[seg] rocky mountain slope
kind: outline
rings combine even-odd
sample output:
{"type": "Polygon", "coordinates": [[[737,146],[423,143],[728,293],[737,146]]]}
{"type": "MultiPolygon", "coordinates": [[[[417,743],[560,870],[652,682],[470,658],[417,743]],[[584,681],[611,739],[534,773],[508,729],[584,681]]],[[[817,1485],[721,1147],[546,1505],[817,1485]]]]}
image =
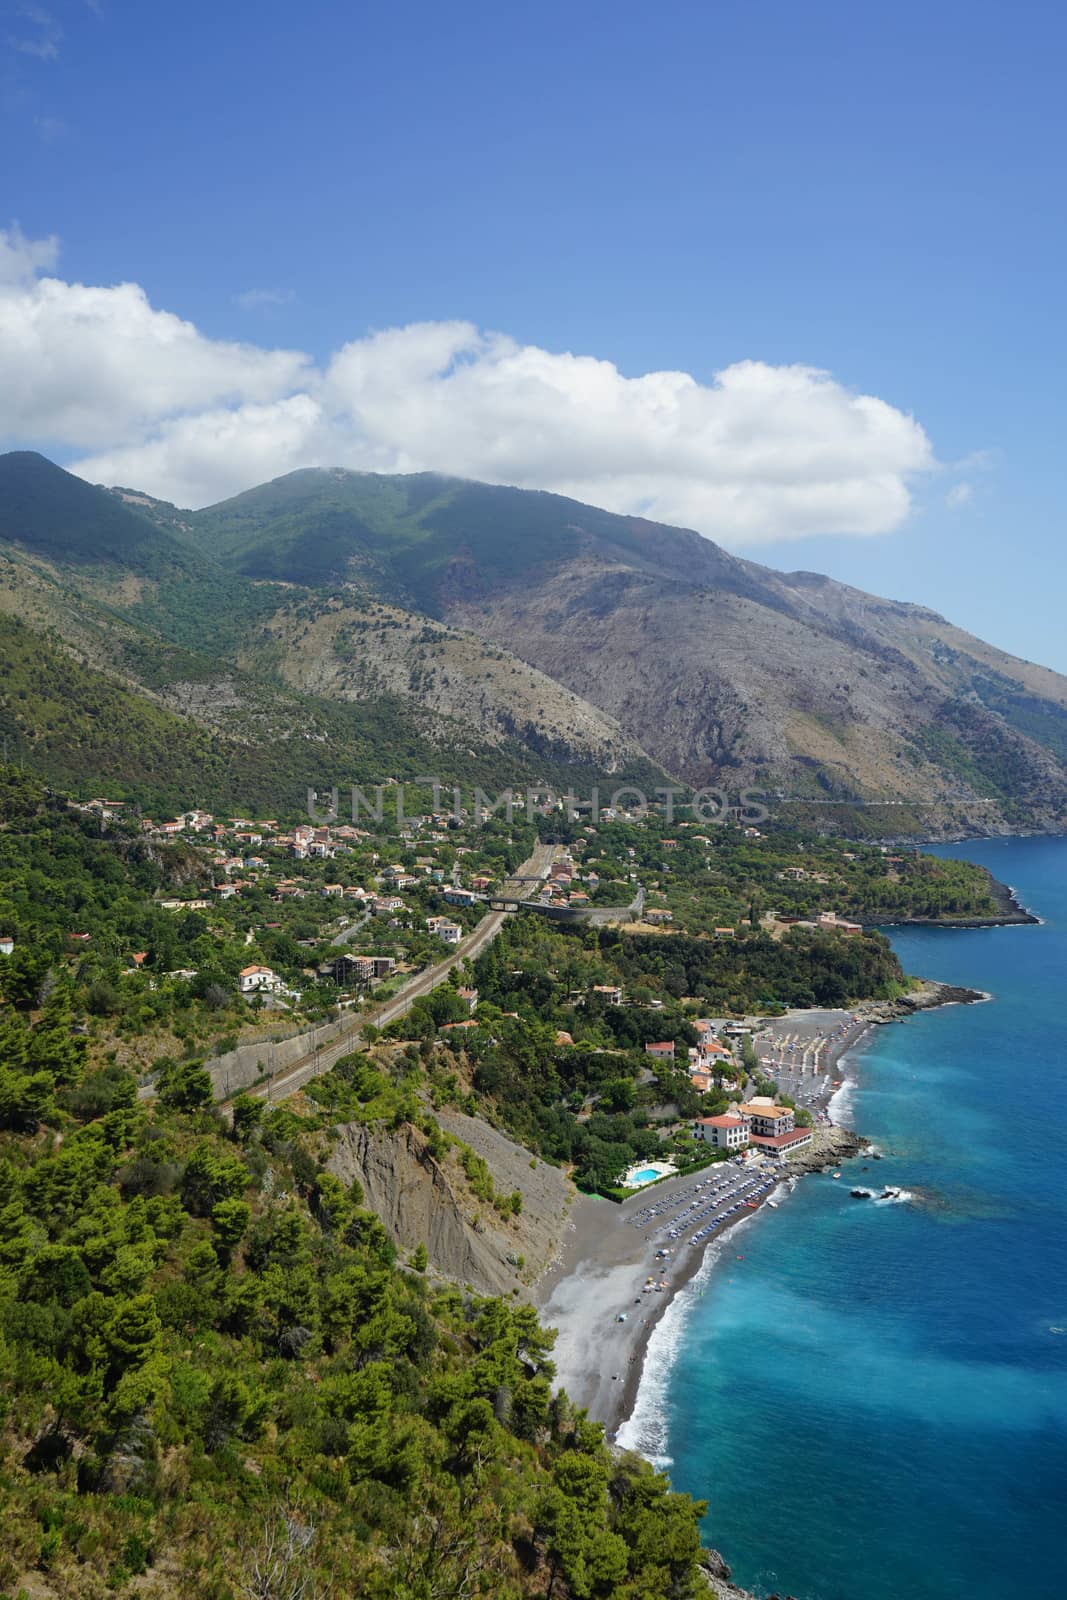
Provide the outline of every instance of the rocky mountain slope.
{"type": "Polygon", "coordinates": [[[923,607],[879,599],[812,573],[781,573],[735,557],[693,532],[608,513],[550,494],[482,485],[425,473],[396,478],[327,468],[298,471],[200,512],[181,511],[133,489],[95,490],[31,453],[0,457],[0,604],[70,651],[200,725],[247,742],[326,736],[358,758],[358,771],[382,764],[414,734],[421,762],[456,749],[476,764],[488,754],[514,777],[643,772],[727,790],[762,789],[782,816],[888,835],[1061,828],[1067,818],[1067,679],[986,645],[923,607]]]}
{"type": "Polygon", "coordinates": [[[980,642],[923,607],[882,600],[815,574],[785,574],[733,557],[696,533],[611,514],[550,494],[487,486],[423,473],[401,478],[323,469],[298,472],[186,518],[191,537],[252,580],[278,579],[336,593],[352,587],[452,623],[503,646],[609,715],[663,767],[694,784],[765,787],[801,813],[835,798],[876,802],[885,833],[907,823],[922,830],[1060,826],[1067,812],[1067,679],[980,642]]]}
{"type": "Polygon", "coordinates": [[[0,455],[0,613],[7,681],[0,685],[0,733],[41,773],[68,784],[126,782],[126,792],[154,806],[194,795],[204,803],[292,808],[311,782],[379,780],[434,771],[454,782],[566,782],[573,771],[592,783],[603,773],[660,775],[613,719],[496,644],[348,592],[345,604],[286,580],[258,581],[228,569],[191,539],[187,516],[133,491],[104,492],[29,452],[0,455]]]}

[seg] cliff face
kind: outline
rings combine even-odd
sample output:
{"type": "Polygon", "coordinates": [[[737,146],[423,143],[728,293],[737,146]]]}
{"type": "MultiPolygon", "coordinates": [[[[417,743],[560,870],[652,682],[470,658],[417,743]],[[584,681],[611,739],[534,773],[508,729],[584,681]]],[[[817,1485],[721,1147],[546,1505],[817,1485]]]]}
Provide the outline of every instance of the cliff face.
{"type": "Polygon", "coordinates": [[[510,1295],[515,1288],[522,1291],[538,1277],[558,1248],[572,1187],[560,1171],[532,1158],[528,1152],[487,1125],[457,1113],[442,1112],[438,1119],[445,1130],[469,1144],[488,1163],[497,1193],[522,1193],[522,1214],[503,1220],[493,1206],[478,1199],[471,1191],[454,1151],[439,1161],[431,1154],[425,1135],[409,1124],[396,1131],[372,1130],[358,1123],[338,1127],[328,1169],[346,1183],[358,1178],[368,1207],[379,1215],[394,1243],[406,1254],[425,1243],[433,1268],[445,1277],[482,1293],[510,1295]]]}

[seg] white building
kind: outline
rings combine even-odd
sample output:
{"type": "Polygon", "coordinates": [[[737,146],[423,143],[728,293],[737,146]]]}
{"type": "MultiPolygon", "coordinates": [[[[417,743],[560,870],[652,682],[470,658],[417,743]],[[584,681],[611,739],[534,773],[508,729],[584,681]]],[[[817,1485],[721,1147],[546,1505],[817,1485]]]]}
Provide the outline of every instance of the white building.
{"type": "Polygon", "coordinates": [[[246,995],[258,992],[276,993],[284,988],[283,980],[269,967],[252,965],[242,970],[239,975],[239,988],[241,993],[246,995]]]}
{"type": "Polygon", "coordinates": [[[695,1127],[696,1137],[720,1149],[734,1151],[746,1148],[749,1142],[750,1132],[748,1119],[742,1116],[724,1114],[716,1116],[698,1119],[695,1127]]]}

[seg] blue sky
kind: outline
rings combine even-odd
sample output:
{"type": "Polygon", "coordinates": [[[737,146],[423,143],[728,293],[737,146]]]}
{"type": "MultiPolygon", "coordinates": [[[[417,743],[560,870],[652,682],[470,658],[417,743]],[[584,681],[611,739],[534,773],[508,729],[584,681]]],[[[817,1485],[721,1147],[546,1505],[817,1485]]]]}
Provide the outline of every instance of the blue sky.
{"type": "MultiPolygon", "coordinates": [[[[746,555],[784,567],[812,567],[883,594],[923,601],[994,642],[1067,671],[1063,602],[1064,151],[1063,66],[1067,13],[1061,5],[898,0],[891,6],[764,0],[666,4],[326,4],[0,0],[0,224],[18,224],[23,242],[55,238],[32,272],[87,286],[139,285],[146,301],[108,301],[103,344],[130,350],[129,407],[92,388],[95,359],[72,353],[59,382],[53,349],[23,376],[22,417],[0,419],[5,444],[34,443],[88,471],[141,471],[143,487],[212,496],[337,448],[339,464],[437,467],[586,492],[588,498],[692,522],[746,555]],[[704,386],[743,363],[759,364],[739,410],[715,400],[664,440],[662,383],[632,390],[623,380],[680,371],[704,386]],[[409,339],[334,361],[345,343],[409,325],[467,324],[553,358],[539,364],[462,334],[435,342],[439,361],[467,370],[443,389],[409,339]],[[586,470],[527,406],[531,388],[595,417],[586,470]],[[689,460],[709,428],[733,437],[757,432],[751,467],[736,482],[689,460]],[[196,325],[169,408],[155,311],[196,325]],[[239,412],[228,471],[191,438],[226,429],[226,408],[239,412]],[[488,401],[504,384],[511,436],[482,448],[488,401]],[[833,376],[784,398],[778,372],[814,368],[833,376]],[[885,402],[868,439],[850,396],[885,402]],[[613,365],[613,378],[560,366],[567,353],[613,365]],[[265,354],[220,377],[237,340],[265,354]],[[803,457],[801,479],[780,496],[778,463],[803,457]],[[916,421],[929,445],[928,460],[898,414],[916,421]],[[401,379],[409,369],[417,402],[405,406],[401,379]],[[848,520],[889,530],[856,537],[848,520]],[[620,394],[629,419],[612,437],[620,394]],[[463,411],[454,437],[441,417],[463,411]]],[[[23,269],[18,314],[31,314],[23,269]]]]}

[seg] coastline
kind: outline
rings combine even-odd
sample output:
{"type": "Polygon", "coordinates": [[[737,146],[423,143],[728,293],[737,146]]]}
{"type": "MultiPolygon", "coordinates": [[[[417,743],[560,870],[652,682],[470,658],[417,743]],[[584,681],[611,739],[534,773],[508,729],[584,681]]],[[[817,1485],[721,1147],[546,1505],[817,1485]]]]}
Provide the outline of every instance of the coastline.
{"type": "MultiPolygon", "coordinates": [[[[678,1242],[669,1236],[669,1224],[706,1199],[710,1184],[750,1175],[729,1161],[639,1191],[620,1205],[601,1197],[579,1195],[574,1199],[560,1250],[534,1289],[534,1299],[542,1322],[558,1331],[555,1355],[558,1386],[604,1428],[610,1443],[633,1417],[646,1371],[650,1340],[666,1314],[705,1266],[711,1271],[741,1223],[752,1221],[785,1183],[860,1155],[869,1142],[861,1135],[833,1121],[817,1124],[811,1144],[780,1165],[752,1164],[751,1181],[769,1182],[752,1207],[747,1200],[698,1242],[678,1242]],[[653,1206],[658,1214],[639,1226],[635,1221],[653,1206]],[[666,1287],[648,1292],[649,1277],[666,1287]]],[[[940,1006],[977,1003],[990,997],[980,991],[923,980],[906,995],[892,1001],[863,1003],[841,1014],[840,1032],[828,1042],[822,1083],[809,1104],[822,1115],[852,1086],[831,1076],[840,1061],[859,1044],[870,1029],[940,1006]]],[[[811,1019],[812,1013],[793,1012],[769,1025],[771,1032],[811,1019]]]]}
{"type": "Polygon", "coordinates": [[[857,920],[865,927],[922,927],[960,929],[1039,924],[1041,919],[1022,904],[1013,887],[998,880],[984,867],[989,879],[989,892],[997,907],[997,911],[987,916],[972,917],[968,916],[931,918],[870,914],[858,916],[857,920]]]}

